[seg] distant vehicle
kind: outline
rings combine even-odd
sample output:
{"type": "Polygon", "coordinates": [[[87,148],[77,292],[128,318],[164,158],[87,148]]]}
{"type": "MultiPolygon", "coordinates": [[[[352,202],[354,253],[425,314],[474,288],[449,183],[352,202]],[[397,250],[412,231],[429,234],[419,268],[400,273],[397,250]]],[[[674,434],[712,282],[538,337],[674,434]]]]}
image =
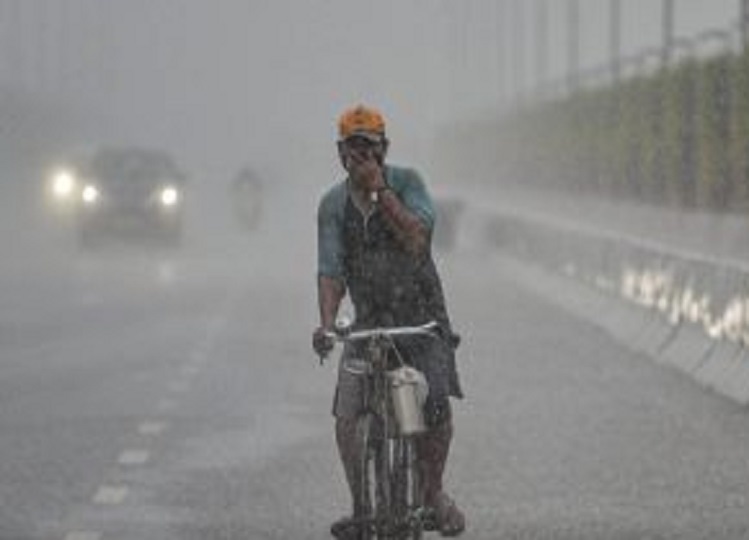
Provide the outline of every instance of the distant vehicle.
{"type": "Polygon", "coordinates": [[[66,223],[73,219],[81,204],[81,187],[79,170],[80,156],[76,155],[75,157],[69,156],[63,164],[57,166],[49,171],[45,180],[46,210],[58,218],[63,218],[66,223]]]}
{"type": "Polygon", "coordinates": [[[52,172],[49,182],[49,191],[53,199],[57,204],[59,208],[71,208],[75,207],[79,195],[78,186],[75,174],[69,169],[61,168],[52,172]]]}
{"type": "Polygon", "coordinates": [[[183,218],[184,176],[167,153],[154,149],[130,147],[104,147],[95,151],[89,161],[80,168],[76,181],[80,199],[76,217],[79,244],[85,248],[95,247],[107,239],[118,237],[153,239],[164,245],[178,246],[182,238],[183,218]]]}
{"type": "Polygon", "coordinates": [[[258,225],[261,217],[263,192],[262,184],[259,177],[252,171],[246,167],[240,170],[234,178],[231,185],[231,191],[232,203],[235,215],[243,227],[249,230],[255,229],[258,225]]]}

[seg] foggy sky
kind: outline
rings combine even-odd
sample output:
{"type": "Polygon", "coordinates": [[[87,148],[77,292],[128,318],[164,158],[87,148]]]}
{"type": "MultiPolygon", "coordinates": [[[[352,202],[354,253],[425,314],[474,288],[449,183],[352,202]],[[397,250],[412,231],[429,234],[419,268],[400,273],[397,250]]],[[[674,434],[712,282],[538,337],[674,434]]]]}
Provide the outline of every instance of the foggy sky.
{"type": "MultiPolygon", "coordinates": [[[[503,1],[397,0],[360,1],[224,0],[35,0],[2,0],[3,59],[0,78],[4,86],[21,86],[75,107],[90,117],[86,136],[157,144],[173,150],[188,167],[225,175],[248,161],[261,170],[279,171],[299,182],[321,182],[314,176],[336,172],[334,149],[335,119],[343,108],[360,101],[380,106],[389,121],[393,157],[421,164],[428,162],[430,145],[436,132],[454,119],[494,113],[507,103],[513,88],[535,84],[531,2],[523,2],[524,47],[515,48],[511,10],[503,1]],[[509,63],[520,54],[525,59],[521,82],[513,81],[509,63]]],[[[623,4],[622,52],[627,53],[660,43],[660,2],[653,0],[625,0],[623,4]]],[[[677,0],[676,34],[689,35],[707,27],[723,27],[737,18],[738,0],[677,0]]],[[[580,0],[581,22],[580,46],[582,66],[599,64],[608,58],[608,1],[580,0]]],[[[566,69],[565,2],[548,1],[548,78],[561,77],[566,69]]]]}

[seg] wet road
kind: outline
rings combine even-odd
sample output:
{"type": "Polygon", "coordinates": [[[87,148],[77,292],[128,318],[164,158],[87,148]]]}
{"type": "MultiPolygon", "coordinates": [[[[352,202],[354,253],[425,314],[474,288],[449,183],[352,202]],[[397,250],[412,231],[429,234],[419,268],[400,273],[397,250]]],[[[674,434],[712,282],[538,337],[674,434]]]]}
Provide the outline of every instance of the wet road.
{"type": "MultiPolygon", "coordinates": [[[[312,272],[305,272],[307,252],[282,265],[257,260],[258,247],[249,243],[220,256],[165,255],[133,252],[107,257],[89,256],[20,272],[6,272],[2,280],[0,394],[0,536],[3,540],[268,539],[327,538],[328,524],[346,510],[345,492],[335,455],[329,412],[335,369],[333,361],[321,368],[308,350],[309,334],[316,317],[312,272]]],[[[439,258],[455,323],[465,338],[459,359],[467,398],[456,406],[456,438],[447,483],[468,514],[467,539],[746,538],[749,534],[749,413],[728,401],[706,392],[680,374],[632,353],[586,320],[575,317],[546,296],[554,283],[537,292],[521,268],[500,258],[466,253],[458,260],[439,258]]]]}

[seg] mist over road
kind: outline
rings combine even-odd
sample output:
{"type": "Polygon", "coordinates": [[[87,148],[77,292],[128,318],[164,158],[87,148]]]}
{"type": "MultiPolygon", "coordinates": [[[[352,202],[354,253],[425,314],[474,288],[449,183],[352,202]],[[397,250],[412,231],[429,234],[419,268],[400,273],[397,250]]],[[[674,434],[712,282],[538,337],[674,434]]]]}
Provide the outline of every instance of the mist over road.
{"type": "MultiPolygon", "coordinates": [[[[133,249],[66,259],[26,275],[26,288],[11,287],[6,273],[2,313],[2,361],[0,365],[0,468],[0,538],[137,539],[328,538],[328,525],[348,508],[335,450],[330,409],[336,362],[320,367],[309,349],[309,334],[316,320],[312,258],[295,256],[264,240],[240,235],[218,247],[162,253],[133,249]]],[[[469,516],[468,538],[740,538],[749,528],[747,506],[749,434],[745,412],[677,374],[633,354],[587,322],[576,318],[528,288],[528,279],[519,280],[518,267],[494,255],[465,251],[458,258],[443,253],[438,258],[456,325],[464,337],[459,363],[468,398],[456,406],[457,435],[449,470],[449,485],[469,516]]]]}

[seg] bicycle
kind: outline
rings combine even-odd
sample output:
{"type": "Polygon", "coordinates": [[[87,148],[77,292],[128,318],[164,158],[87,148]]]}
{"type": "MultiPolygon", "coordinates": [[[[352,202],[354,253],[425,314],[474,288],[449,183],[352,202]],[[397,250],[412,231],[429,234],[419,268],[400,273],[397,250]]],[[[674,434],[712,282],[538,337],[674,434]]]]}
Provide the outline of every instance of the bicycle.
{"type": "Polygon", "coordinates": [[[383,539],[420,540],[430,517],[423,500],[422,481],[416,461],[416,438],[425,430],[422,407],[428,390],[423,375],[405,364],[394,342],[395,337],[426,335],[437,339],[438,323],[431,322],[420,326],[385,328],[351,331],[339,328],[336,332],[329,333],[329,337],[344,344],[365,340],[364,357],[360,360],[346,359],[343,368],[353,373],[366,376],[363,399],[365,412],[357,422],[357,437],[361,454],[358,470],[360,474],[356,507],[363,509],[364,515],[354,516],[354,522],[359,527],[361,540],[383,539]]]}

